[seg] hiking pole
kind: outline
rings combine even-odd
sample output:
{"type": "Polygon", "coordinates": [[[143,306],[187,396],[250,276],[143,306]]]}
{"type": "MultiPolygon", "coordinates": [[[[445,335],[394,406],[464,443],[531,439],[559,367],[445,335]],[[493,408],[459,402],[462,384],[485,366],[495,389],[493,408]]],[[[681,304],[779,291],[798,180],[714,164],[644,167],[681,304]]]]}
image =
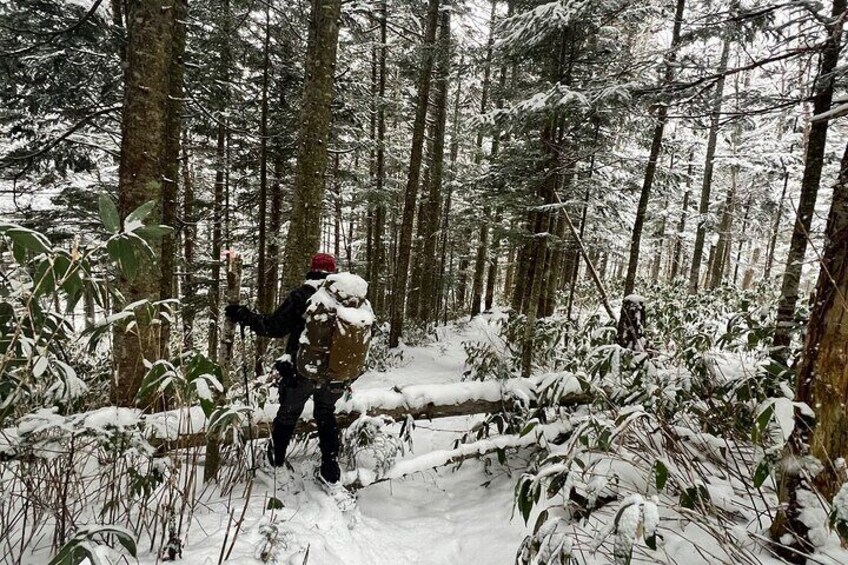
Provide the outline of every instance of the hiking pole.
{"type": "Polygon", "coordinates": [[[255,476],[256,465],[255,448],[253,444],[253,437],[252,418],[253,408],[250,400],[249,383],[246,354],[247,353],[246,346],[245,328],[243,323],[239,324],[241,339],[243,356],[241,365],[245,390],[245,401],[248,408],[247,418],[248,420],[248,435],[247,440],[250,445],[250,458],[251,456],[250,469],[251,475],[255,476]]]}

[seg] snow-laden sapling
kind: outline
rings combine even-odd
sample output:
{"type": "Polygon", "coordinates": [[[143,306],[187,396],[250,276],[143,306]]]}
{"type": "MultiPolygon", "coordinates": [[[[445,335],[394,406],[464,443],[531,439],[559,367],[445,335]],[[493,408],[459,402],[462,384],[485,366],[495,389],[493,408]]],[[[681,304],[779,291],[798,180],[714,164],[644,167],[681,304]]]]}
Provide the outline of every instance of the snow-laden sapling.
{"type": "Polygon", "coordinates": [[[659,522],[659,517],[656,499],[648,500],[638,494],[634,494],[624,499],[613,521],[607,527],[600,531],[596,541],[596,548],[604,543],[610,535],[614,535],[614,547],[613,554],[616,565],[630,565],[634,546],[640,537],[651,550],[657,549],[657,529],[659,522]]]}
{"type": "Polygon", "coordinates": [[[105,541],[113,540],[120,544],[129,555],[133,557],[137,556],[136,540],[132,532],[125,528],[116,526],[94,526],[81,527],[68,542],[64,544],[48,565],[75,565],[87,561],[93,565],[106,565],[117,562],[121,558],[119,553],[111,548],[105,541]]]}
{"type": "MultiPolygon", "coordinates": [[[[829,522],[832,529],[836,531],[842,541],[843,545],[848,544],[848,483],[844,483],[833,499],[831,512],[829,518],[829,522]]],[[[844,460],[842,460],[843,465],[844,467],[844,460]]]]}
{"type": "Polygon", "coordinates": [[[394,464],[398,455],[405,452],[405,441],[396,433],[391,430],[394,419],[384,416],[372,416],[363,415],[344,431],[342,439],[341,459],[348,468],[356,471],[359,481],[363,486],[370,484],[384,475],[394,464]]]}
{"type": "Polygon", "coordinates": [[[372,338],[365,367],[367,371],[382,372],[388,371],[401,365],[404,360],[403,350],[396,348],[389,348],[388,341],[388,323],[381,326],[374,326],[372,338]]]}
{"type": "Polygon", "coordinates": [[[534,534],[526,537],[519,549],[516,559],[516,565],[566,565],[572,562],[572,543],[567,531],[568,523],[561,518],[554,518],[543,521],[534,534]]]}
{"type": "MultiPolygon", "coordinates": [[[[256,558],[263,563],[279,563],[284,552],[290,550],[292,534],[282,529],[278,523],[272,521],[268,523],[262,524],[259,528],[260,541],[256,551],[256,558]]],[[[306,563],[305,559],[302,563],[306,563]]]]}

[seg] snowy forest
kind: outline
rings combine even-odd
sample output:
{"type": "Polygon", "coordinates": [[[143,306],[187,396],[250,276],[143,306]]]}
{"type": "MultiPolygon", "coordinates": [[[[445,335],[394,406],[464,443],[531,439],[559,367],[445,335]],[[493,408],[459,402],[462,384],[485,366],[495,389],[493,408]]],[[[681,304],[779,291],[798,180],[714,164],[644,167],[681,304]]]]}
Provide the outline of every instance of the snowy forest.
{"type": "Polygon", "coordinates": [[[844,54],[848,0],[0,0],[0,564],[332,564],[511,565],[848,563],[848,56],[844,54]],[[302,359],[318,350],[316,327],[330,328],[325,349],[333,372],[344,337],[351,377],[314,379],[302,359]],[[298,386],[306,386],[280,453],[280,419],[298,386]],[[299,299],[295,331],[267,322],[299,299]]]}

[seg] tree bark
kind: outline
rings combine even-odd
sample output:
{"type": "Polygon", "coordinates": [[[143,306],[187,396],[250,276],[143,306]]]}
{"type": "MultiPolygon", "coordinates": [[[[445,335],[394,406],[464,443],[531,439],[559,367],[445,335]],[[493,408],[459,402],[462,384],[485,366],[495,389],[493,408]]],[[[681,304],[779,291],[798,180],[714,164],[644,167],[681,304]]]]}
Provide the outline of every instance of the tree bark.
{"type": "Polygon", "coordinates": [[[848,285],[848,145],[842,159],[840,176],[834,190],[825,237],[826,245],[821,262],[814,305],[807,328],[804,347],[797,378],[797,399],[813,407],[816,415],[816,426],[812,436],[811,451],[824,465],[824,471],[816,479],[816,484],[827,500],[831,500],[843,482],[842,473],[834,462],[841,458],[848,459],[848,414],[845,408],[848,403],[848,285]]]}
{"type": "MultiPolygon", "coordinates": [[[[149,219],[157,223],[162,221],[163,173],[165,163],[169,84],[168,78],[173,15],[168,11],[163,11],[160,2],[153,0],[139,0],[128,5],[127,22],[128,37],[124,81],[124,100],[122,116],[122,134],[118,188],[118,209],[122,221],[136,208],[151,200],[157,203],[149,219]]],[[[162,344],[159,325],[139,311],[133,329],[129,332],[117,327],[114,333],[115,372],[112,380],[111,399],[115,405],[132,406],[146,371],[144,364],[146,356],[158,357],[162,344]]],[[[161,292],[162,276],[158,268],[143,269],[133,280],[120,276],[117,284],[127,304],[140,300],[157,300],[161,292]]],[[[161,245],[153,245],[157,252],[161,251],[161,245]]]]}
{"type": "Polygon", "coordinates": [[[735,208],[736,192],[736,169],[735,166],[731,168],[731,182],[726,197],[718,230],[719,237],[716,246],[716,250],[709,277],[709,287],[714,289],[721,285],[725,268],[725,262],[731,242],[730,230],[735,208]]]}
{"type": "MultiPolygon", "coordinates": [[[[785,365],[788,359],[788,351],[794,326],[793,322],[803,264],[814,210],[820,183],[828,129],[829,119],[821,119],[811,124],[806,149],[805,162],[796,217],[782,281],[781,296],[777,314],[777,327],[774,339],[774,359],[785,365]]],[[[813,115],[820,115],[830,109],[834,92],[835,72],[839,62],[839,55],[842,41],[844,13],[846,9],[847,0],[834,0],[832,7],[832,20],[827,26],[828,36],[823,50],[819,72],[815,84],[815,92],[813,104],[813,115]]]]}
{"type": "Polygon", "coordinates": [[[229,166],[226,156],[226,129],[223,123],[217,126],[216,141],[216,172],[214,188],[213,213],[211,247],[210,253],[212,262],[209,291],[209,319],[208,350],[209,356],[212,360],[217,361],[218,345],[218,324],[220,317],[220,275],[222,244],[222,225],[224,221],[225,209],[225,187],[229,166]]]}
{"type": "Polygon", "coordinates": [[[765,280],[771,278],[771,272],[773,265],[776,245],[782,219],[785,197],[788,186],[789,174],[787,166],[783,164],[783,186],[779,202],[778,209],[774,222],[768,248],[764,276],[765,280]]]}
{"type": "Polygon", "coordinates": [[[313,0],[305,67],[304,94],[301,109],[298,138],[298,147],[291,217],[285,248],[284,270],[282,284],[287,291],[299,285],[308,269],[311,256],[319,250],[321,238],[321,221],[325,188],[325,172],[328,153],[327,149],[330,126],[330,109],[333,96],[341,0],[313,0]]]}
{"type": "Polygon", "coordinates": [[[484,311],[489,312],[492,310],[497,283],[498,273],[498,269],[501,241],[501,230],[500,225],[502,221],[502,212],[499,208],[495,213],[494,223],[491,236],[492,240],[489,260],[484,302],[484,311]]]}
{"type": "MultiPolygon", "coordinates": [[[[474,271],[472,281],[472,298],[470,314],[474,317],[480,313],[483,296],[485,269],[489,252],[489,231],[491,219],[491,207],[487,205],[483,209],[483,216],[480,225],[474,271]]],[[[481,94],[481,101],[479,113],[483,116],[487,111],[491,78],[491,63],[493,50],[497,0],[492,0],[491,5],[490,21],[481,94]]],[[[474,164],[479,166],[482,161],[483,129],[479,127],[476,138],[474,164]]]]}
{"type": "Polygon", "coordinates": [[[812,478],[815,486],[826,500],[831,500],[844,481],[844,468],[840,469],[837,460],[848,458],[848,413],[844,410],[848,399],[848,364],[844,361],[848,355],[848,292],[848,145],[842,157],[840,176],[834,190],[826,231],[826,243],[816,288],[815,301],[807,328],[804,346],[797,369],[796,400],[805,403],[814,410],[815,418],[808,418],[796,412],[796,425],[787,445],[778,475],[778,494],[782,504],[771,528],[771,537],[795,550],[785,557],[792,562],[803,563],[805,558],[798,553],[807,553],[814,550],[805,521],[802,517],[804,508],[796,493],[811,486],[806,475],[798,467],[796,461],[807,455],[815,456],[823,465],[822,473],[812,478]],[[784,544],[786,534],[792,534],[792,543],[784,544]]]}
{"type": "Polygon", "coordinates": [[[184,226],[182,231],[183,247],[184,271],[182,294],[183,304],[181,309],[183,321],[183,349],[187,351],[193,349],[194,335],[194,326],[196,306],[195,298],[196,292],[195,271],[195,242],[197,235],[196,219],[194,211],[195,201],[194,189],[188,151],[188,133],[185,131],[182,145],[183,215],[184,226]]]}
{"type": "Polygon", "coordinates": [[[380,44],[378,62],[379,77],[377,93],[376,144],[375,189],[378,200],[375,211],[372,250],[372,271],[370,279],[374,309],[379,316],[384,312],[385,296],[385,246],[383,241],[385,229],[386,207],[383,195],[385,179],[385,135],[386,131],[385,108],[387,41],[387,1],[383,0],[381,4],[380,25],[380,44]]]}
{"type": "MultiPolygon", "coordinates": [[[[667,104],[660,104],[657,109],[651,147],[642,187],[631,237],[630,251],[627,274],[624,286],[624,296],[632,294],[634,289],[639,260],[641,237],[651,192],[662,145],[665,124],[667,120],[667,104]]],[[[676,58],[676,51],[679,44],[685,4],[685,0],[677,0],[670,49],[665,64],[663,84],[668,85],[674,80],[674,62],[676,58]]]]}
{"type": "MultiPolygon", "coordinates": [[[[492,399],[489,383],[467,382],[435,386],[443,390],[442,398],[453,399],[447,402],[436,402],[428,400],[426,395],[415,394],[411,391],[396,388],[383,391],[378,399],[387,399],[390,407],[384,407],[367,396],[359,399],[354,391],[352,403],[339,402],[336,407],[336,416],[339,429],[353,424],[364,413],[370,415],[385,415],[397,421],[404,421],[408,415],[417,420],[442,418],[490,413],[499,413],[510,406],[510,401],[500,397],[492,399]]],[[[150,441],[160,454],[173,450],[200,446],[205,444],[207,437],[206,430],[181,435],[176,441],[152,437],[150,441]]],[[[565,395],[556,403],[560,406],[576,406],[590,403],[593,399],[590,394],[580,392],[565,395]]],[[[258,439],[270,436],[271,422],[264,420],[254,423],[253,438],[258,439]]],[[[312,420],[298,420],[295,434],[301,434],[314,431],[316,421],[312,420]]],[[[515,378],[503,383],[505,391],[517,387],[524,390],[528,384],[515,378]]],[[[221,439],[221,444],[231,443],[235,434],[229,434],[221,439]]],[[[175,419],[179,416],[172,412],[170,418],[175,419]]]]}
{"type": "MultiPolygon", "coordinates": [[[[452,271],[453,261],[453,248],[451,244],[450,257],[448,261],[448,246],[451,223],[451,212],[452,190],[453,183],[449,183],[442,213],[441,243],[438,284],[434,286],[432,300],[436,314],[435,319],[439,320],[441,314],[445,324],[447,324],[448,312],[448,300],[447,273],[452,271]]],[[[460,107],[462,87],[461,72],[457,72],[452,121],[451,142],[449,152],[449,170],[451,179],[456,178],[456,164],[459,152],[460,107]]],[[[463,68],[463,63],[460,59],[459,69],[463,68]]]]}
{"type": "Polygon", "coordinates": [[[681,214],[677,229],[677,234],[675,240],[672,267],[670,277],[670,281],[676,279],[678,274],[683,271],[682,259],[683,239],[685,230],[691,192],[693,167],[694,151],[690,151],[687,169],[687,174],[686,187],[681,209],[681,214]]]}
{"type": "Polygon", "coordinates": [[[450,22],[450,11],[444,11],[441,15],[439,38],[439,60],[435,81],[436,93],[434,102],[435,112],[433,134],[433,144],[429,190],[426,215],[427,219],[422,252],[422,261],[423,267],[419,297],[419,319],[425,322],[434,322],[437,317],[437,304],[431,290],[437,283],[437,257],[436,248],[440,227],[440,214],[442,206],[442,190],[444,174],[444,155],[447,118],[448,93],[450,69],[450,49],[451,45],[450,22]]]}
{"type": "Polygon", "coordinates": [[[229,40],[232,24],[232,17],[230,1],[224,0],[221,28],[218,32],[222,47],[217,61],[216,78],[222,89],[217,103],[216,114],[217,125],[216,132],[215,172],[213,204],[212,231],[210,246],[211,271],[208,296],[209,318],[209,326],[207,348],[209,358],[217,362],[219,345],[218,336],[220,313],[220,280],[222,240],[229,242],[228,218],[229,214],[228,204],[229,168],[229,150],[225,117],[230,101],[229,83],[231,59],[229,40]]]}
{"type": "MultiPolygon", "coordinates": [[[[170,20],[170,39],[168,47],[167,94],[164,139],[164,157],[162,187],[162,224],[171,227],[173,231],[164,235],[161,242],[160,281],[159,299],[164,300],[175,297],[176,277],[176,254],[177,213],[179,200],[178,181],[180,169],[183,103],[184,97],[184,63],[183,58],[186,45],[186,34],[185,25],[188,15],[188,7],[187,0],[175,0],[172,8],[169,12],[170,20]]],[[[162,317],[160,331],[160,346],[159,357],[168,358],[171,329],[170,317],[162,317]]]]}
{"type": "Polygon", "coordinates": [[[392,292],[391,325],[389,337],[389,346],[393,348],[398,346],[402,334],[405,315],[405,305],[412,246],[413,227],[418,193],[423,152],[424,138],[433,64],[433,56],[439,12],[439,0],[429,0],[423,53],[419,76],[417,100],[409,167],[404,197],[403,212],[395,272],[395,284],[392,292]]]}
{"type": "Polygon", "coordinates": [[[720,76],[716,83],[714,92],[711,112],[702,188],[699,206],[699,216],[691,263],[689,286],[689,293],[696,293],[700,284],[701,265],[706,234],[707,216],[709,212],[714,160],[718,136],[719,122],[723,99],[725,78],[729,55],[730,44],[729,40],[724,40],[718,70],[720,76]]]}
{"type": "MultiPolygon", "coordinates": [[[[268,242],[267,228],[268,212],[268,99],[270,62],[270,4],[265,4],[265,26],[263,42],[263,65],[260,95],[260,117],[259,130],[260,140],[259,163],[258,231],[256,282],[257,294],[257,306],[261,312],[269,313],[274,306],[272,302],[274,291],[272,274],[268,272],[267,250],[268,242]]],[[[257,339],[257,358],[262,356],[267,345],[267,339],[257,339]]]]}
{"type": "MultiPolygon", "coordinates": [[[[227,318],[224,323],[223,333],[218,357],[223,373],[223,385],[225,392],[232,384],[231,376],[235,336],[235,324],[227,318]]],[[[226,256],[226,267],[227,285],[226,296],[228,304],[240,304],[241,277],[242,273],[242,258],[230,249],[226,256]]],[[[215,479],[220,465],[220,449],[221,443],[220,439],[207,434],[205,455],[204,474],[204,481],[208,482],[215,479]]],[[[218,406],[224,406],[226,398],[225,393],[215,393],[215,399],[218,406]]]]}

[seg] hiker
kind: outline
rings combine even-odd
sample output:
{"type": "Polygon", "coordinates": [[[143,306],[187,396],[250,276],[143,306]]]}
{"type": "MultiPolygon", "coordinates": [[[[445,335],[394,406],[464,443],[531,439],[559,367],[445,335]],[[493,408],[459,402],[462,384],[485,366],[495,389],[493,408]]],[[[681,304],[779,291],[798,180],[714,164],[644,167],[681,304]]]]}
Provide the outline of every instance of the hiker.
{"type": "MultiPolygon", "coordinates": [[[[313,314],[316,307],[309,301],[324,284],[328,276],[352,278],[362,282],[355,288],[367,287],[366,283],[354,275],[336,275],[336,260],[331,254],[319,253],[312,257],[310,269],[302,286],[292,291],[281,305],[270,315],[255,312],[245,306],[231,305],[226,307],[225,314],[232,322],[247,326],[258,335],[279,338],[289,335],[285,353],[274,365],[280,376],[279,382],[280,408],[273,422],[272,435],[267,454],[268,460],[273,467],[284,466],[287,449],[307,400],[312,396],[321,454],[321,462],[318,477],[324,488],[337,499],[341,491],[347,492],[340,482],[341,474],[338,462],[339,442],[335,412],[335,404],[342,396],[349,381],[333,381],[320,378],[305,360],[315,348],[307,343],[299,359],[298,351],[309,332],[302,337],[308,322],[307,307],[313,314]]],[[[315,317],[319,324],[327,325],[327,315],[315,317]]],[[[370,339],[370,321],[366,318],[368,339],[370,339]]],[[[370,308],[363,294],[360,302],[370,308]]],[[[355,378],[362,369],[357,366],[355,378]]],[[[364,352],[360,364],[364,365],[364,352]]],[[[367,353],[367,342],[364,347],[367,353]]]]}

